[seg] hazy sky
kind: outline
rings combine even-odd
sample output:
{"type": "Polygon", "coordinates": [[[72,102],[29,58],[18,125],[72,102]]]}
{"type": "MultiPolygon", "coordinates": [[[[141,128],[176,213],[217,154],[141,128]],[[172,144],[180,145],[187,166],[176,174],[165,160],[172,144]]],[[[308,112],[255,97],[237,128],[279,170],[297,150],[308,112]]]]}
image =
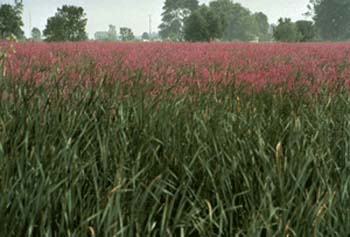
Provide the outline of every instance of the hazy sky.
{"type": "MultiPolygon", "coordinates": [[[[29,32],[30,22],[32,27],[37,27],[42,30],[45,28],[46,22],[48,17],[53,16],[57,8],[65,4],[70,5],[76,5],[84,7],[88,20],[87,30],[90,37],[93,37],[94,32],[107,30],[109,24],[116,25],[118,29],[122,26],[130,27],[136,35],[141,35],[143,32],[148,31],[148,15],[152,14],[152,27],[153,31],[158,31],[158,26],[161,21],[162,6],[165,0],[23,0],[25,9],[23,17],[25,25],[25,31],[28,36],[29,32]]],[[[302,14],[306,12],[309,0],[237,0],[233,2],[238,2],[249,9],[254,12],[261,11],[267,15],[270,23],[276,23],[279,17],[289,17],[294,20],[305,19],[302,14]]],[[[13,0],[0,0],[0,3],[13,3],[13,0]]],[[[200,0],[201,3],[207,3],[211,0],[200,0]]]]}

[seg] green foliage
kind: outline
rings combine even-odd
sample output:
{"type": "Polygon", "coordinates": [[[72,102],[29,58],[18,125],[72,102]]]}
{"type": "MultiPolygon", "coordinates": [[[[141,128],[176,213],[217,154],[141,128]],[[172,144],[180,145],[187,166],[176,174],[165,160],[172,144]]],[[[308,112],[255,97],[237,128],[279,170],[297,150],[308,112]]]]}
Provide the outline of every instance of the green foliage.
{"type": "Polygon", "coordinates": [[[275,40],[277,41],[290,42],[305,42],[312,41],[316,39],[316,30],[313,22],[310,21],[300,20],[296,22],[295,23],[290,20],[292,19],[286,18],[284,19],[280,18],[279,20],[279,24],[275,27],[273,32],[275,40]]]}
{"type": "Polygon", "coordinates": [[[315,25],[319,32],[322,39],[327,40],[338,40],[336,41],[349,40],[350,38],[350,0],[313,0],[309,2],[311,2],[313,9],[315,25]]]}
{"type": "Polygon", "coordinates": [[[116,26],[110,24],[109,26],[108,35],[108,41],[116,41],[117,39],[117,33],[116,26]]]}
{"type": "Polygon", "coordinates": [[[198,8],[198,0],[166,0],[163,7],[162,22],[159,26],[160,31],[159,33],[162,39],[169,40],[179,41],[183,40],[183,31],[184,21],[192,12],[198,8]]]}
{"type": "Polygon", "coordinates": [[[268,39],[268,27],[266,28],[268,25],[267,17],[262,13],[251,14],[249,10],[238,3],[234,3],[230,0],[218,0],[210,2],[210,8],[213,9],[216,14],[221,17],[226,24],[225,31],[223,36],[223,40],[230,41],[237,40],[246,41],[253,40],[257,37],[261,37],[263,39],[268,39]]]}
{"type": "Polygon", "coordinates": [[[221,21],[224,20],[218,16],[214,11],[205,5],[202,5],[200,8],[192,12],[192,14],[186,19],[184,28],[185,38],[186,41],[210,41],[219,38],[223,35],[225,23],[221,21]]]}
{"type": "Polygon", "coordinates": [[[182,95],[173,94],[167,90],[150,95],[160,84],[150,85],[139,84],[143,77],[139,72],[133,80],[134,87],[108,78],[89,88],[78,84],[74,88],[53,73],[47,83],[39,84],[31,80],[23,81],[5,77],[0,82],[1,92],[7,93],[0,104],[0,174],[0,236],[233,236],[238,233],[243,236],[348,236],[350,232],[349,190],[350,186],[349,142],[350,138],[350,101],[347,93],[339,93],[331,97],[321,94],[313,98],[300,97],[296,94],[284,94],[268,91],[247,95],[229,85],[202,93],[195,89],[182,95]]]}
{"type": "Polygon", "coordinates": [[[23,5],[21,1],[15,1],[15,6],[13,6],[9,4],[1,4],[0,7],[0,39],[4,39],[12,35],[16,36],[19,40],[24,38],[24,33],[22,29],[23,25],[22,17],[23,5]]]}
{"type": "Polygon", "coordinates": [[[34,41],[40,41],[41,39],[41,32],[38,28],[34,27],[31,32],[31,36],[34,41]]]}
{"type": "Polygon", "coordinates": [[[107,31],[97,31],[99,32],[95,32],[94,36],[95,40],[100,41],[109,41],[109,35],[107,31]]]}
{"type": "Polygon", "coordinates": [[[135,39],[135,37],[131,29],[126,27],[121,27],[120,30],[120,36],[122,41],[131,41],[135,39]]]}
{"type": "Polygon", "coordinates": [[[115,26],[110,24],[109,27],[108,31],[106,31],[96,32],[94,36],[95,40],[102,41],[116,41],[118,40],[116,27],[115,26]]]}
{"type": "Polygon", "coordinates": [[[4,153],[2,144],[0,142],[0,163],[1,161],[4,157],[4,153]]]}
{"type": "Polygon", "coordinates": [[[298,42],[300,38],[301,37],[299,32],[295,23],[292,22],[290,18],[286,18],[284,19],[280,18],[279,20],[279,24],[273,29],[273,35],[276,41],[289,42],[298,42]]]}
{"type": "Polygon", "coordinates": [[[311,21],[300,20],[295,23],[300,36],[299,41],[302,42],[312,41],[315,40],[316,36],[316,30],[313,22],[311,21]]]}
{"type": "Polygon", "coordinates": [[[149,33],[145,32],[143,33],[141,38],[144,40],[150,40],[150,38],[149,33]]]}
{"type": "Polygon", "coordinates": [[[209,6],[210,10],[208,14],[203,10],[195,11],[198,7],[198,1],[196,0],[191,1],[181,0],[166,0],[163,9],[163,23],[159,26],[160,30],[160,34],[163,39],[177,40],[181,40],[184,38],[191,41],[209,41],[210,39],[219,38],[226,41],[231,41],[238,40],[245,41],[254,40],[258,38],[262,41],[268,41],[272,38],[268,31],[269,27],[267,16],[261,12],[253,14],[246,8],[242,7],[239,3],[234,3],[230,0],[217,0],[210,2],[209,6]],[[220,26],[217,29],[212,26],[220,26]],[[188,2],[192,2],[192,4],[188,4],[188,2]],[[192,19],[188,20],[189,16],[192,19]]]}
{"type": "Polygon", "coordinates": [[[64,5],[62,8],[58,8],[55,16],[51,17],[47,20],[47,24],[45,29],[43,33],[47,41],[81,41],[87,39],[87,34],[85,30],[87,22],[86,16],[82,7],[64,5]]]}
{"type": "Polygon", "coordinates": [[[261,12],[256,12],[258,13],[254,13],[253,16],[258,27],[258,32],[257,30],[256,34],[259,38],[260,41],[269,41],[272,39],[272,35],[269,32],[270,24],[269,26],[268,18],[265,14],[261,12]]]}

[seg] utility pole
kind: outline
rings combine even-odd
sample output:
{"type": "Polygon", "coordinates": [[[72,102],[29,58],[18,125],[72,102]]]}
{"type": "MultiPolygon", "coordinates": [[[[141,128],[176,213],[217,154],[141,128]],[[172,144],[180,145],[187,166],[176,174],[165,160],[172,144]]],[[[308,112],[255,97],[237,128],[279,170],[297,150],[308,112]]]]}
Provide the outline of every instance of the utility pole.
{"type": "Polygon", "coordinates": [[[29,22],[28,26],[29,28],[28,33],[29,31],[29,37],[31,38],[32,37],[31,33],[32,29],[32,19],[31,12],[29,12],[29,22]]]}
{"type": "Polygon", "coordinates": [[[152,15],[149,15],[149,38],[151,38],[152,30],[152,15]]]}
{"type": "Polygon", "coordinates": [[[29,32],[31,32],[32,28],[32,17],[30,11],[29,13],[29,32]]]}

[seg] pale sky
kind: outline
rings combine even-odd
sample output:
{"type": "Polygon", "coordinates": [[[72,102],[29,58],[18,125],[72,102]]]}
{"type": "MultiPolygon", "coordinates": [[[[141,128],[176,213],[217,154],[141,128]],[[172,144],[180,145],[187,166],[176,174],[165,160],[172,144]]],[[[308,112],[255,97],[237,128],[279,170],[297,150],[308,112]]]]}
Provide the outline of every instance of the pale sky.
{"type": "MultiPolygon", "coordinates": [[[[47,18],[54,15],[58,7],[65,5],[74,5],[83,7],[87,15],[88,20],[87,31],[91,38],[96,31],[107,31],[109,23],[115,25],[118,29],[124,26],[129,27],[134,31],[135,35],[140,35],[144,32],[148,32],[149,26],[149,15],[152,15],[152,28],[153,32],[158,31],[158,26],[161,22],[161,18],[162,8],[165,0],[23,0],[24,8],[23,20],[25,24],[24,29],[28,37],[31,27],[37,27],[42,31],[46,26],[47,18]]],[[[289,17],[293,20],[306,19],[303,15],[307,10],[307,5],[310,0],[236,0],[233,2],[239,2],[245,7],[249,8],[252,12],[261,11],[267,15],[270,23],[276,23],[279,17],[289,17]]],[[[0,3],[13,3],[13,0],[0,0],[0,3]]],[[[211,0],[200,0],[200,3],[207,3],[211,0]]]]}

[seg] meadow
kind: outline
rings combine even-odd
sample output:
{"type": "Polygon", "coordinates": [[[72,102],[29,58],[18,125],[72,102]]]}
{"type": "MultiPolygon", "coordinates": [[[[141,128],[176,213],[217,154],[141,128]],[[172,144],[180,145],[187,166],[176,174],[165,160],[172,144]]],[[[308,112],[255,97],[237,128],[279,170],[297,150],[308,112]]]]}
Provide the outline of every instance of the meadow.
{"type": "Polygon", "coordinates": [[[270,43],[253,44],[247,43],[20,43],[2,42],[0,52],[0,236],[350,236],[350,220],[350,43],[306,43],[302,44],[270,43]]]}

